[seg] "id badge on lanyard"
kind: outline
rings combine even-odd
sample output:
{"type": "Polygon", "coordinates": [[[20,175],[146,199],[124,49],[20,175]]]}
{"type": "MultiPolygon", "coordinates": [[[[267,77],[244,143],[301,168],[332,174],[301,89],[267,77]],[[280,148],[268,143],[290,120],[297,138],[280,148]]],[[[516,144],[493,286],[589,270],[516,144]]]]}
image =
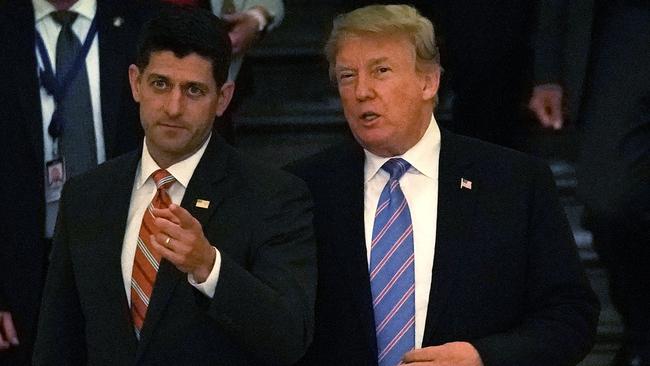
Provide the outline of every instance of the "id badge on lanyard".
{"type": "Polygon", "coordinates": [[[65,122],[60,115],[60,106],[72,80],[82,68],[91,45],[94,38],[97,33],[97,16],[92,21],[87,35],[79,52],[74,61],[73,66],[65,75],[55,75],[43,40],[37,29],[36,32],[36,44],[43,66],[39,71],[39,78],[41,86],[54,98],[55,104],[55,108],[48,128],[48,132],[53,139],[53,144],[52,159],[46,162],[45,167],[45,196],[47,203],[58,201],[61,196],[62,188],[66,180],[66,171],[64,158],[59,154],[58,143],[64,128],[65,122]]]}

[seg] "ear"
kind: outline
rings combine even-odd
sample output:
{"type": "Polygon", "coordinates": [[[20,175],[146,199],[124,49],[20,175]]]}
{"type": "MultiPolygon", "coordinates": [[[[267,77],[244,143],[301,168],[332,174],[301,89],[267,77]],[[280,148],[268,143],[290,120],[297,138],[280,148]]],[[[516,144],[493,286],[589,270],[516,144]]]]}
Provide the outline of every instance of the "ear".
{"type": "Polygon", "coordinates": [[[226,81],[221,87],[218,93],[219,94],[217,104],[217,108],[216,112],[217,116],[221,116],[227,108],[232,98],[235,89],[235,85],[233,81],[226,81]]]}
{"type": "Polygon", "coordinates": [[[141,95],[139,82],[141,76],[139,68],[135,64],[131,64],[128,71],[129,73],[129,81],[132,93],[133,98],[136,102],[140,102],[140,93],[141,95]]]}
{"type": "Polygon", "coordinates": [[[438,92],[440,81],[441,71],[440,67],[436,65],[430,70],[424,73],[423,74],[423,100],[433,100],[438,92]]]}

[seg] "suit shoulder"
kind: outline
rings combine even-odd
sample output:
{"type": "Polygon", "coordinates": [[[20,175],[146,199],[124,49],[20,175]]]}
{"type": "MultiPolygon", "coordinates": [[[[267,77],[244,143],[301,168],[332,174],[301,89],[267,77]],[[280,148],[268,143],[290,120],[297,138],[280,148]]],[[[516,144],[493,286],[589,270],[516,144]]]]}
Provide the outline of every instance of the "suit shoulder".
{"type": "Polygon", "coordinates": [[[348,170],[352,168],[362,167],[364,157],[362,148],[352,142],[346,142],[344,143],[335,145],[325,149],[322,151],[302,159],[293,162],[285,166],[284,169],[299,177],[309,183],[312,181],[320,181],[329,177],[336,176],[342,171],[348,170]]]}
{"type": "Polygon", "coordinates": [[[277,168],[270,167],[259,161],[253,159],[230,148],[231,159],[230,164],[232,170],[247,188],[265,194],[269,194],[273,191],[289,189],[299,190],[306,189],[304,181],[293,174],[277,168]]]}
{"type": "MultiPolygon", "coordinates": [[[[548,170],[548,164],[543,160],[525,153],[508,148],[473,138],[454,134],[447,131],[444,135],[443,144],[453,144],[452,148],[442,150],[448,152],[448,154],[463,154],[469,157],[476,164],[482,167],[482,169],[491,171],[495,174],[509,172],[548,170]]],[[[441,160],[448,157],[441,155],[441,160]]]]}
{"type": "Polygon", "coordinates": [[[90,170],[72,178],[66,182],[66,186],[77,188],[93,185],[103,181],[110,185],[110,181],[118,174],[122,174],[130,168],[128,167],[135,167],[139,160],[139,151],[133,151],[109,160],[90,170]]]}

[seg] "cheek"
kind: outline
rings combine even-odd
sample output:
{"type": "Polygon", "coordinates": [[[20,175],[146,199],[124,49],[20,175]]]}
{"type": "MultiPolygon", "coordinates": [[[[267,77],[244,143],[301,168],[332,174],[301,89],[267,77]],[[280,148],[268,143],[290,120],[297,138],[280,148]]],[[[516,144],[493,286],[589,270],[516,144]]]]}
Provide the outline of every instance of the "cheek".
{"type": "Polygon", "coordinates": [[[344,114],[348,119],[353,118],[357,115],[357,105],[355,98],[349,98],[343,95],[341,95],[340,99],[344,114]]]}

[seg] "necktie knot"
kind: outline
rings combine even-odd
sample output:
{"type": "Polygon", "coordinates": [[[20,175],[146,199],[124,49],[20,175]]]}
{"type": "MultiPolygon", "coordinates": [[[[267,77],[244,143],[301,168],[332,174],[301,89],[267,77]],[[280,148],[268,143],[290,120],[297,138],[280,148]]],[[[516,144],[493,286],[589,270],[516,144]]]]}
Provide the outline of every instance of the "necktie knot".
{"type": "Polygon", "coordinates": [[[70,26],[74,23],[78,16],[78,13],[72,11],[64,10],[59,10],[51,13],[52,18],[59,24],[63,27],[70,26]]]}
{"type": "Polygon", "coordinates": [[[390,179],[398,180],[407,172],[411,165],[405,160],[401,158],[392,158],[384,163],[381,169],[382,169],[390,174],[390,179]]]}
{"type": "Polygon", "coordinates": [[[163,169],[160,169],[155,171],[152,175],[157,188],[158,189],[167,190],[174,183],[176,179],[167,171],[163,169]]]}

